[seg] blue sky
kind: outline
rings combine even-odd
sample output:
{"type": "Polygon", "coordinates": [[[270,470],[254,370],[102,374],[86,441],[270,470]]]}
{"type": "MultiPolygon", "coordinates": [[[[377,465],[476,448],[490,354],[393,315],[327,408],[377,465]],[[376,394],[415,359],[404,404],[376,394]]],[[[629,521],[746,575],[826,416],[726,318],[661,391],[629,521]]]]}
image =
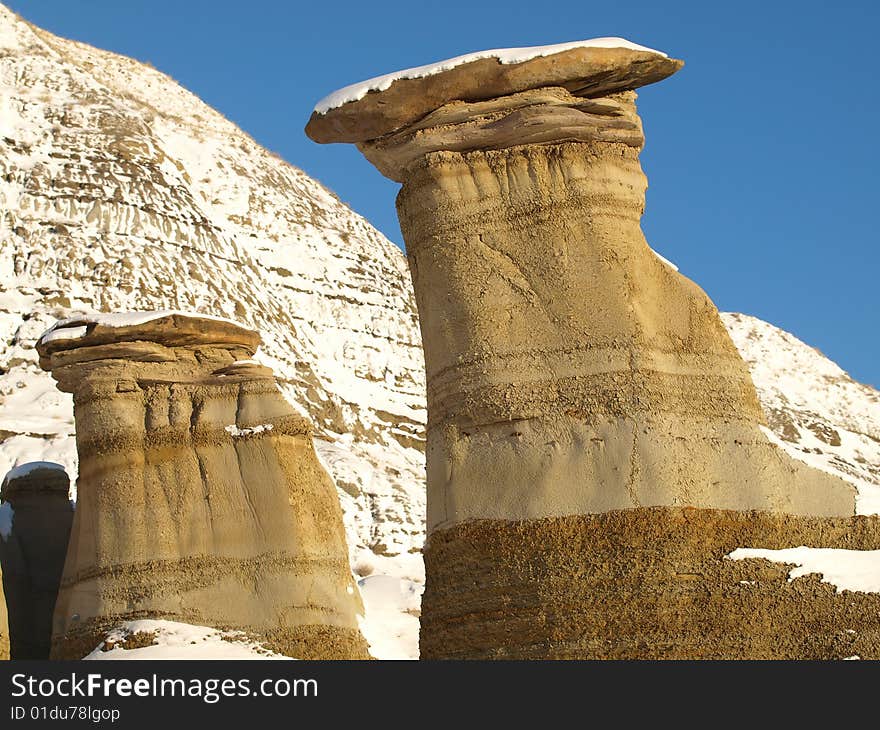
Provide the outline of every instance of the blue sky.
{"type": "Polygon", "coordinates": [[[641,90],[639,103],[648,141],[642,160],[650,185],[643,227],[651,244],[706,290],[722,310],[747,312],[783,327],[824,352],[860,380],[880,386],[880,345],[877,335],[879,257],[877,227],[880,112],[876,52],[880,23],[880,2],[773,2],[578,1],[436,2],[287,2],[267,0],[5,0],[6,4],[31,21],[58,34],[151,62],[233,120],[264,145],[326,184],[395,242],[402,243],[394,206],[397,185],[381,177],[351,145],[314,145],[302,131],[315,102],[334,89],[371,76],[485,48],[546,44],[615,34],[686,60],[686,67],[673,78],[641,90]]]}

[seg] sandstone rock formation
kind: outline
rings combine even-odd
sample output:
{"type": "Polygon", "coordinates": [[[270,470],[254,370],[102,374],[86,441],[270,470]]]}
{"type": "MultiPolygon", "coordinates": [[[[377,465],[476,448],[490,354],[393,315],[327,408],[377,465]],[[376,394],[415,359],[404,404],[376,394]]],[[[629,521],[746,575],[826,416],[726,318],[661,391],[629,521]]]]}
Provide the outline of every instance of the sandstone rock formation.
{"type": "Polygon", "coordinates": [[[60,322],[37,341],[41,366],[51,371],[61,390],[73,393],[79,458],[78,503],[55,618],[53,657],[80,657],[92,650],[112,627],[130,619],[155,618],[243,631],[274,651],[299,658],[367,658],[366,647],[355,620],[361,608],[348,565],[341,511],[334,486],[314,454],[309,420],[295,414],[278,389],[271,370],[250,360],[259,345],[260,335],[233,322],[176,312],[157,312],[74,318],[60,322]]]}
{"type": "Polygon", "coordinates": [[[74,512],[69,497],[70,480],[63,466],[49,462],[35,462],[19,465],[5,476],[0,494],[0,501],[8,503],[13,513],[12,529],[0,539],[0,561],[8,616],[10,655],[12,659],[44,660],[49,658],[52,635],[53,614],[67,551],[74,512]]]}
{"type": "MultiPolygon", "coordinates": [[[[795,623],[804,612],[803,597],[782,587],[780,596],[748,596],[723,552],[757,536],[774,543],[804,539],[833,544],[844,534],[829,518],[853,516],[855,490],[850,484],[794,461],[769,442],[760,428],[765,422],[749,373],[706,294],[651,252],[640,228],[647,182],[637,159],[644,141],[633,89],[674,73],[683,63],[621,40],[621,47],[518,49],[479,54],[370,81],[329,97],[340,105],[320,104],[305,130],[316,142],[353,141],[383,174],[403,183],[397,203],[419,310],[428,382],[426,590],[422,605],[421,652],[427,658],[826,656],[835,621],[810,623],[809,638],[778,641],[779,622],[795,623]],[[468,84],[473,73],[514,77],[522,65],[522,84],[468,84]],[[410,87],[432,103],[429,110],[409,96],[410,87]],[[774,614],[754,618],[778,600],[774,614]]],[[[880,651],[878,621],[866,618],[864,656],[880,651]]],[[[829,613],[847,614],[846,601],[829,597],[829,613]]],[[[872,546],[871,529],[846,539],[872,546]]]]}

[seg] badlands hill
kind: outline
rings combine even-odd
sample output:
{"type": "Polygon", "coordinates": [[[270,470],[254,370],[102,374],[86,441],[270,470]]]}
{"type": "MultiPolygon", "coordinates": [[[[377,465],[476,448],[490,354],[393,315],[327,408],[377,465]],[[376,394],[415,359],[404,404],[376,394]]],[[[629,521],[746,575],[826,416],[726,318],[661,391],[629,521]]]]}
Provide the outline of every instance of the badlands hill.
{"type": "MultiPolygon", "coordinates": [[[[13,465],[32,460],[57,461],[76,474],[71,400],[38,368],[34,340],[56,319],[76,312],[181,309],[232,317],[260,330],[265,342],[257,357],[274,369],[291,404],[314,421],[318,431],[317,451],[335,480],[345,514],[353,568],[360,577],[367,611],[386,628],[368,637],[377,656],[412,656],[416,650],[418,597],[423,576],[419,552],[424,538],[424,374],[419,332],[406,262],[396,247],[316,181],[269,152],[167,76],[142,63],[55,36],[33,27],[0,5],[0,443],[0,476],[13,465]]],[[[853,381],[835,364],[788,333],[746,315],[728,314],[723,319],[752,373],[774,440],[795,457],[849,479],[858,487],[860,512],[880,512],[880,393],[853,381]]]]}
{"type": "Polygon", "coordinates": [[[286,397],[314,421],[322,438],[322,456],[336,477],[348,516],[355,555],[404,555],[419,539],[425,377],[407,267],[397,248],[320,184],[266,150],[170,78],[141,63],[45,33],[0,6],[0,314],[1,472],[22,461],[44,459],[60,462],[76,473],[71,403],[37,367],[33,341],[55,318],[72,312],[179,309],[229,316],[260,330],[264,343],[259,356],[281,376],[286,397]]]}

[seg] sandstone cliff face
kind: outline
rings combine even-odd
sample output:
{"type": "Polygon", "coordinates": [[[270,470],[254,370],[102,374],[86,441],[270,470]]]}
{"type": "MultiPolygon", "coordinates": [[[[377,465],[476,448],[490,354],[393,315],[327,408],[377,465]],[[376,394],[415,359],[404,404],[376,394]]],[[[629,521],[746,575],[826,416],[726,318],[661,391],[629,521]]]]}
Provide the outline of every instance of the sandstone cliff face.
{"type": "Polygon", "coordinates": [[[594,512],[650,505],[683,505],[739,509],[779,510],[797,514],[854,514],[853,488],[789,460],[757,427],[764,420],[749,375],[709,299],[700,289],[652,255],[639,228],[646,184],[637,159],[638,147],[611,142],[532,146],[472,153],[433,153],[410,176],[399,197],[400,218],[408,248],[425,344],[428,386],[429,529],[473,518],[528,518],[594,512]]]}
{"type": "Polygon", "coordinates": [[[73,318],[46,333],[37,344],[43,367],[51,371],[61,390],[73,392],[80,466],[77,510],[55,618],[53,657],[81,657],[98,645],[108,629],[129,619],[156,618],[244,631],[271,649],[298,658],[366,658],[366,645],[357,628],[356,613],[363,612],[350,573],[341,511],[333,484],[313,453],[310,422],[293,411],[277,387],[271,369],[252,361],[260,336],[232,322],[173,312],[73,318]]]}
{"type": "MultiPolygon", "coordinates": [[[[689,589],[676,575],[693,576],[696,591],[706,587],[725,557],[698,537],[705,530],[729,531],[731,544],[758,524],[768,535],[789,529],[791,536],[822,533],[822,518],[855,514],[855,488],[846,482],[795,462],[768,440],[754,386],[710,299],[695,285],[652,254],[640,229],[646,183],[637,158],[643,142],[632,90],[646,81],[636,73],[610,93],[594,86],[588,64],[573,64],[565,85],[557,77],[567,58],[561,52],[547,82],[494,99],[449,97],[426,117],[357,144],[385,175],[402,182],[398,210],[415,289],[426,358],[428,397],[428,535],[421,631],[422,657],[722,656],[791,656],[800,649],[776,644],[766,627],[744,628],[751,641],[735,645],[722,641],[723,630],[699,645],[701,606],[688,602],[689,589]],[[682,530],[694,530],[693,554],[675,548],[682,535],[667,532],[681,507],[701,508],[682,530]],[[614,613],[639,626],[634,642],[607,630],[614,613]],[[612,532],[611,542],[592,545],[593,515],[621,515],[600,523],[612,532]],[[584,568],[571,535],[581,532],[595,570],[584,568]],[[649,600],[654,589],[675,597],[682,609],[649,600]],[[598,593],[599,615],[573,596],[598,593]],[[659,570],[650,589],[638,575],[648,564],[659,570]],[[729,510],[752,517],[727,525],[723,516],[729,510]],[[623,582],[620,590],[610,589],[615,576],[623,582]]],[[[439,64],[432,88],[442,96],[469,67],[439,64]]],[[[389,88],[341,106],[351,118],[392,98],[389,88]]],[[[341,111],[313,117],[306,130],[320,142],[330,132],[341,111]]],[[[714,600],[733,613],[732,623],[747,627],[751,611],[722,592],[714,600]]],[[[794,621],[804,604],[789,594],[785,620],[794,621]]],[[[633,66],[616,53],[617,81],[633,66]]],[[[596,50],[596,68],[607,68],[608,53],[596,50]]],[[[877,651],[876,635],[864,650],[877,651]]],[[[681,64],[669,61],[665,76],[681,64]]]]}
{"type": "Polygon", "coordinates": [[[2,567],[3,589],[8,610],[10,659],[44,660],[49,658],[52,634],[52,620],[66,555],[74,510],[69,499],[70,480],[62,466],[46,462],[21,465],[5,476],[0,494],[0,501],[8,505],[13,514],[11,529],[0,540],[0,563],[2,567]]]}

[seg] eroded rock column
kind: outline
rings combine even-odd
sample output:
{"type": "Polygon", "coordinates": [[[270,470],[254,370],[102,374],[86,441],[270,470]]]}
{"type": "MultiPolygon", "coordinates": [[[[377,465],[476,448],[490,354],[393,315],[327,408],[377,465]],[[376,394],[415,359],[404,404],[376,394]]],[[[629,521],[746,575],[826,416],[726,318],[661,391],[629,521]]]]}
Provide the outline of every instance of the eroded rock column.
{"type": "Polygon", "coordinates": [[[65,560],[74,512],[69,497],[70,480],[63,466],[50,462],[31,462],[19,466],[7,473],[0,491],[0,503],[6,505],[10,522],[8,531],[0,529],[0,563],[8,616],[10,659],[44,660],[49,658],[51,646],[53,615],[65,560]]]}
{"type": "Polygon", "coordinates": [[[53,657],[78,658],[95,648],[107,630],[130,618],[159,618],[244,631],[275,651],[299,658],[367,658],[355,615],[363,610],[349,570],[341,510],[333,483],[314,455],[310,422],[295,413],[279,391],[271,370],[250,360],[260,343],[259,334],[231,322],[180,313],[135,313],[66,320],[45,334],[37,344],[43,368],[51,371],[60,389],[73,393],[79,458],[78,503],[55,618],[53,657]]]}
{"type": "MultiPolygon", "coordinates": [[[[762,412],[745,366],[705,292],[651,252],[640,228],[647,184],[638,159],[644,141],[633,89],[675,73],[682,63],[646,49],[587,47],[539,50],[541,55],[486,52],[488,57],[418,69],[337,93],[338,106],[316,111],[306,130],[316,142],[352,141],[383,174],[403,184],[396,202],[420,314],[428,385],[426,589],[422,605],[421,654],[427,658],[743,657],[832,656],[833,633],[857,618],[850,604],[813,585],[808,598],[787,586],[783,568],[744,578],[758,569],[723,559],[738,546],[839,545],[877,547],[876,530],[846,530],[855,511],[853,486],[790,459],[764,437],[762,412]]],[[[862,655],[880,652],[877,610],[862,620],[862,655]]]]}

